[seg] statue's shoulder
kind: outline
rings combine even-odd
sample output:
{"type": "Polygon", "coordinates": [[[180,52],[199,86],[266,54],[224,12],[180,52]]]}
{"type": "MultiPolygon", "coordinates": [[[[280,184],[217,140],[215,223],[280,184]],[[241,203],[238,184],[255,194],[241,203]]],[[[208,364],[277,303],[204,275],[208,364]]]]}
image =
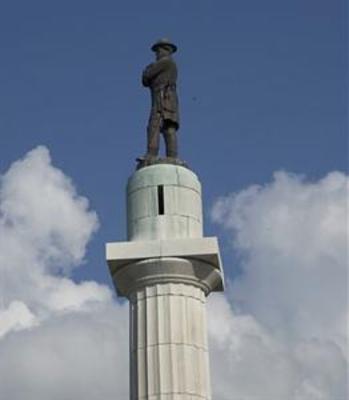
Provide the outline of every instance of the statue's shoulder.
{"type": "Polygon", "coordinates": [[[171,67],[176,66],[176,64],[173,58],[171,57],[165,57],[161,59],[156,62],[160,64],[159,65],[167,66],[171,67]]]}

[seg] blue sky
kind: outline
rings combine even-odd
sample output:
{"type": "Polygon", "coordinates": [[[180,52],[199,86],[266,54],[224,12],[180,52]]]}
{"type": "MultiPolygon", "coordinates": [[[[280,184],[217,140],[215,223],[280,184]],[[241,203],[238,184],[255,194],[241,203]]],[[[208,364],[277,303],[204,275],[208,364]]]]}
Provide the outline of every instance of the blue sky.
{"type": "Polygon", "coordinates": [[[2,1],[0,7],[0,294],[0,394],[12,400],[65,399],[107,400],[128,398],[128,304],[116,300],[105,260],[105,242],[126,240],[125,189],[127,180],[135,168],[135,159],[144,153],[150,98],[140,81],[142,69],[154,58],[149,46],[160,37],[170,37],[178,46],[179,88],[181,123],[179,134],[180,155],[198,175],[203,185],[206,235],[219,236],[227,284],[225,295],[211,295],[207,303],[213,398],[218,400],[253,399],[343,400],[347,398],[348,235],[347,228],[348,193],[347,156],[348,113],[347,4],[344,0],[87,1],[2,1]]]}
{"type": "MultiPolygon", "coordinates": [[[[216,198],[255,183],[264,183],[270,180],[273,172],[282,169],[316,180],[330,170],[346,170],[347,100],[347,46],[345,1],[313,0],[266,0],[202,1],[93,2],[89,1],[61,2],[2,2],[0,21],[2,60],[0,64],[0,169],[3,173],[11,163],[39,144],[49,147],[55,165],[71,176],[81,194],[87,197],[100,218],[101,228],[90,245],[87,265],[78,273],[102,282],[110,282],[104,260],[104,245],[106,241],[123,240],[125,236],[125,214],[124,193],[126,181],[135,166],[134,159],[145,151],[145,128],[149,106],[149,93],[140,86],[140,74],[144,66],[153,59],[149,47],[155,39],[166,36],[178,44],[179,89],[182,126],[179,133],[180,154],[198,174],[203,184],[206,214],[216,198]]],[[[206,234],[217,234],[219,229],[206,218],[206,234]]]]}

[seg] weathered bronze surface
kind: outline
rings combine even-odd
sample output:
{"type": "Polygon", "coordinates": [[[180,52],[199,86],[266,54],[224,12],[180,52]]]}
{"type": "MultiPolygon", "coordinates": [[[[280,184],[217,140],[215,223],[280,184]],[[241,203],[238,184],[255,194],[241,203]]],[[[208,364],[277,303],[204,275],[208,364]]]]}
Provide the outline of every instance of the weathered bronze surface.
{"type": "Polygon", "coordinates": [[[166,151],[166,158],[161,160],[161,162],[180,163],[178,159],[177,138],[176,132],[179,127],[178,98],[176,89],[177,75],[177,66],[171,55],[177,50],[177,47],[167,39],[162,39],[154,44],[151,49],[155,52],[156,60],[145,68],[142,75],[142,84],[150,89],[151,95],[151,108],[147,130],[147,152],[145,156],[138,159],[140,166],[149,165],[160,161],[158,158],[160,139],[160,132],[164,136],[166,151]]]}

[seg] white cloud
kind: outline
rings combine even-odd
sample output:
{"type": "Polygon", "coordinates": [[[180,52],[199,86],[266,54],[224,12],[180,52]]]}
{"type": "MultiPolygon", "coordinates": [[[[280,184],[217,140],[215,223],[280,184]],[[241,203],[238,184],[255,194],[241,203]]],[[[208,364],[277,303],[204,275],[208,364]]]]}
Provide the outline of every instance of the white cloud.
{"type": "Polygon", "coordinates": [[[127,399],[128,385],[128,317],[127,306],[111,305],[105,305],[94,311],[64,313],[60,315],[52,315],[34,329],[18,331],[4,337],[0,342],[0,376],[1,398],[15,400],[36,400],[40,399],[61,400],[79,399],[96,400],[104,400],[127,399]]]}
{"type": "Polygon", "coordinates": [[[20,330],[31,327],[36,325],[36,319],[25,304],[19,301],[14,301],[10,303],[7,309],[0,309],[0,337],[11,331],[15,331],[20,330]]]}
{"type": "MultiPolygon", "coordinates": [[[[96,214],[88,210],[88,202],[86,198],[78,196],[69,178],[64,175],[60,170],[52,166],[48,150],[44,147],[38,147],[27,154],[25,158],[14,163],[5,175],[1,179],[0,205],[1,221],[1,230],[7,235],[3,235],[1,254],[6,256],[6,245],[10,246],[7,251],[12,250],[14,257],[18,253],[20,244],[26,245],[32,250],[41,267],[47,269],[51,269],[64,266],[69,269],[80,263],[84,255],[86,245],[91,235],[98,226],[96,214]]],[[[14,263],[18,263],[15,258],[14,263]]]]}
{"type": "MultiPolygon", "coordinates": [[[[0,286],[1,299],[0,306],[4,310],[14,304],[24,304],[27,311],[39,319],[55,310],[81,307],[85,302],[104,301],[111,296],[109,289],[94,282],[84,282],[77,284],[68,278],[63,278],[61,273],[68,274],[72,268],[82,263],[88,241],[98,226],[97,215],[88,209],[88,200],[78,195],[70,180],[59,170],[52,166],[48,150],[44,147],[39,147],[28,153],[23,159],[14,163],[1,178],[0,199],[0,286]]],[[[4,324],[2,318],[0,324],[4,324]]],[[[19,321],[16,326],[20,326],[19,321]]]]}
{"type": "MultiPolygon", "coordinates": [[[[240,268],[242,273],[229,283],[228,298],[214,294],[208,303],[212,382],[215,400],[344,400],[346,387],[346,261],[347,239],[345,223],[347,179],[343,174],[333,173],[318,182],[310,183],[301,178],[284,173],[278,173],[271,184],[253,187],[219,200],[214,207],[213,216],[230,233],[234,251],[242,257],[240,268]]],[[[110,288],[92,281],[74,282],[70,276],[71,270],[83,264],[87,244],[98,226],[97,216],[89,207],[87,200],[78,195],[70,179],[52,165],[48,150],[39,146],[14,164],[0,179],[0,378],[1,396],[10,400],[63,399],[83,398],[87,400],[127,399],[128,395],[128,306],[115,303],[110,288]]]]}
{"type": "Polygon", "coordinates": [[[236,314],[232,309],[226,298],[218,295],[211,298],[208,303],[211,370],[213,385],[213,398],[221,400],[346,400],[346,362],[344,354],[336,344],[330,341],[322,341],[316,338],[305,340],[283,341],[262,325],[251,315],[241,314],[236,314]]]}
{"type": "Polygon", "coordinates": [[[113,303],[110,288],[93,281],[74,282],[69,276],[70,271],[83,263],[87,244],[98,226],[97,215],[89,209],[88,200],[78,195],[70,179],[52,165],[48,150],[44,147],[38,147],[13,164],[0,179],[0,376],[1,398],[14,400],[59,399],[83,398],[87,400],[126,398],[128,366],[127,348],[128,328],[127,306],[113,303]]]}
{"type": "MultiPolygon", "coordinates": [[[[231,369],[219,369],[229,383],[227,375],[231,376],[230,394],[222,398],[231,400],[233,392],[240,399],[345,399],[346,384],[347,316],[347,203],[348,177],[336,171],[317,182],[308,182],[303,178],[280,172],[275,174],[273,183],[262,186],[252,186],[240,192],[218,200],[212,212],[213,218],[230,232],[234,251],[240,255],[242,272],[231,283],[229,296],[235,311],[226,312],[226,321],[231,320],[231,331],[225,335],[226,342],[223,348],[230,348],[230,352],[220,352],[231,369]],[[245,329],[247,316],[251,326],[245,329]],[[232,347],[238,341],[241,345],[232,347]]],[[[223,339],[211,329],[211,336],[215,351],[223,339]]],[[[211,321],[215,324],[217,312],[213,312],[211,321]]],[[[228,332],[228,322],[223,331],[228,332]]]]}

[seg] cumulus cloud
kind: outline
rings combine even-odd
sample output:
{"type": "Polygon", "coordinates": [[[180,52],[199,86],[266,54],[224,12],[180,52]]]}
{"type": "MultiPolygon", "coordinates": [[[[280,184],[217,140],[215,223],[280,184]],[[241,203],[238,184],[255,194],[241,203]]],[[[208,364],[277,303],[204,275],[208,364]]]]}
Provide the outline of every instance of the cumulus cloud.
{"type": "Polygon", "coordinates": [[[14,400],[87,398],[92,400],[103,399],[126,398],[127,353],[127,307],[113,302],[110,288],[93,281],[74,282],[70,276],[71,270],[83,264],[87,244],[98,227],[96,212],[90,211],[87,199],[78,195],[70,179],[52,165],[49,152],[45,147],[38,147],[13,164],[0,179],[0,376],[1,398],[14,400]]]}
{"type": "Polygon", "coordinates": [[[6,334],[7,332],[20,330],[34,326],[36,323],[36,319],[35,317],[24,303],[19,301],[14,301],[5,309],[0,309],[0,338],[6,334]]]}
{"type": "MultiPolygon", "coordinates": [[[[82,263],[88,241],[99,225],[96,214],[88,209],[88,202],[86,198],[78,196],[72,183],[61,171],[52,165],[48,150],[44,147],[39,147],[28,153],[23,159],[14,163],[1,178],[0,197],[0,279],[1,308],[26,320],[38,319],[56,309],[81,307],[84,302],[104,300],[110,296],[109,290],[105,287],[92,282],[75,283],[67,277],[63,278],[62,273],[66,275],[76,266],[82,263]]],[[[21,326],[20,320],[14,326],[21,326]]],[[[4,317],[0,321],[3,326],[4,317]]]]}
{"type": "MultiPolygon", "coordinates": [[[[241,399],[346,399],[347,337],[347,240],[348,179],[343,173],[333,172],[317,182],[307,182],[304,178],[283,172],[277,172],[272,183],[261,186],[254,185],[238,193],[219,199],[213,207],[212,218],[230,233],[232,248],[240,257],[239,271],[230,284],[229,298],[234,310],[222,299],[214,299],[211,305],[211,335],[214,357],[224,357],[228,368],[219,368],[220,375],[216,375],[216,382],[229,382],[224,394],[219,392],[218,398],[230,400],[234,398],[241,399]],[[225,316],[221,321],[223,335],[218,334],[217,310],[224,310],[225,316]]],[[[222,385],[217,384],[217,391],[221,390],[222,385]]]]}
{"type": "MultiPolygon", "coordinates": [[[[96,214],[88,209],[88,202],[86,198],[77,195],[76,191],[69,178],[52,165],[48,150],[44,147],[38,147],[26,155],[24,159],[15,162],[1,179],[0,206],[2,241],[1,255],[7,258],[7,252],[11,251],[21,257],[18,244],[22,243],[36,253],[28,255],[35,257],[40,265],[41,269],[70,268],[79,264],[84,256],[86,245],[91,235],[97,228],[98,224],[96,214]]],[[[12,264],[18,264],[16,258],[12,264]]]]}
{"type": "Polygon", "coordinates": [[[127,306],[120,306],[116,304],[104,305],[95,310],[76,311],[67,313],[52,315],[35,328],[17,331],[7,335],[0,340],[0,376],[1,398],[15,400],[34,400],[41,399],[60,400],[64,399],[111,400],[128,398],[128,317],[127,306]]]}
{"type": "MultiPolygon", "coordinates": [[[[317,182],[308,182],[303,178],[282,172],[276,174],[272,182],[261,186],[254,186],[218,200],[212,211],[213,219],[224,228],[231,239],[232,249],[239,257],[238,273],[231,276],[226,296],[212,295],[208,303],[212,383],[215,400],[341,400],[346,398],[346,316],[347,250],[346,217],[348,178],[340,173],[332,173],[317,182]]],[[[13,164],[0,179],[0,375],[1,397],[12,400],[61,399],[83,398],[87,400],[128,399],[128,305],[115,303],[110,288],[93,281],[74,282],[71,271],[83,265],[87,244],[99,226],[97,216],[89,207],[87,199],[79,196],[71,180],[52,164],[48,150],[44,147],[38,147],[13,164]]],[[[234,267],[225,265],[226,273],[234,267]]]]}

